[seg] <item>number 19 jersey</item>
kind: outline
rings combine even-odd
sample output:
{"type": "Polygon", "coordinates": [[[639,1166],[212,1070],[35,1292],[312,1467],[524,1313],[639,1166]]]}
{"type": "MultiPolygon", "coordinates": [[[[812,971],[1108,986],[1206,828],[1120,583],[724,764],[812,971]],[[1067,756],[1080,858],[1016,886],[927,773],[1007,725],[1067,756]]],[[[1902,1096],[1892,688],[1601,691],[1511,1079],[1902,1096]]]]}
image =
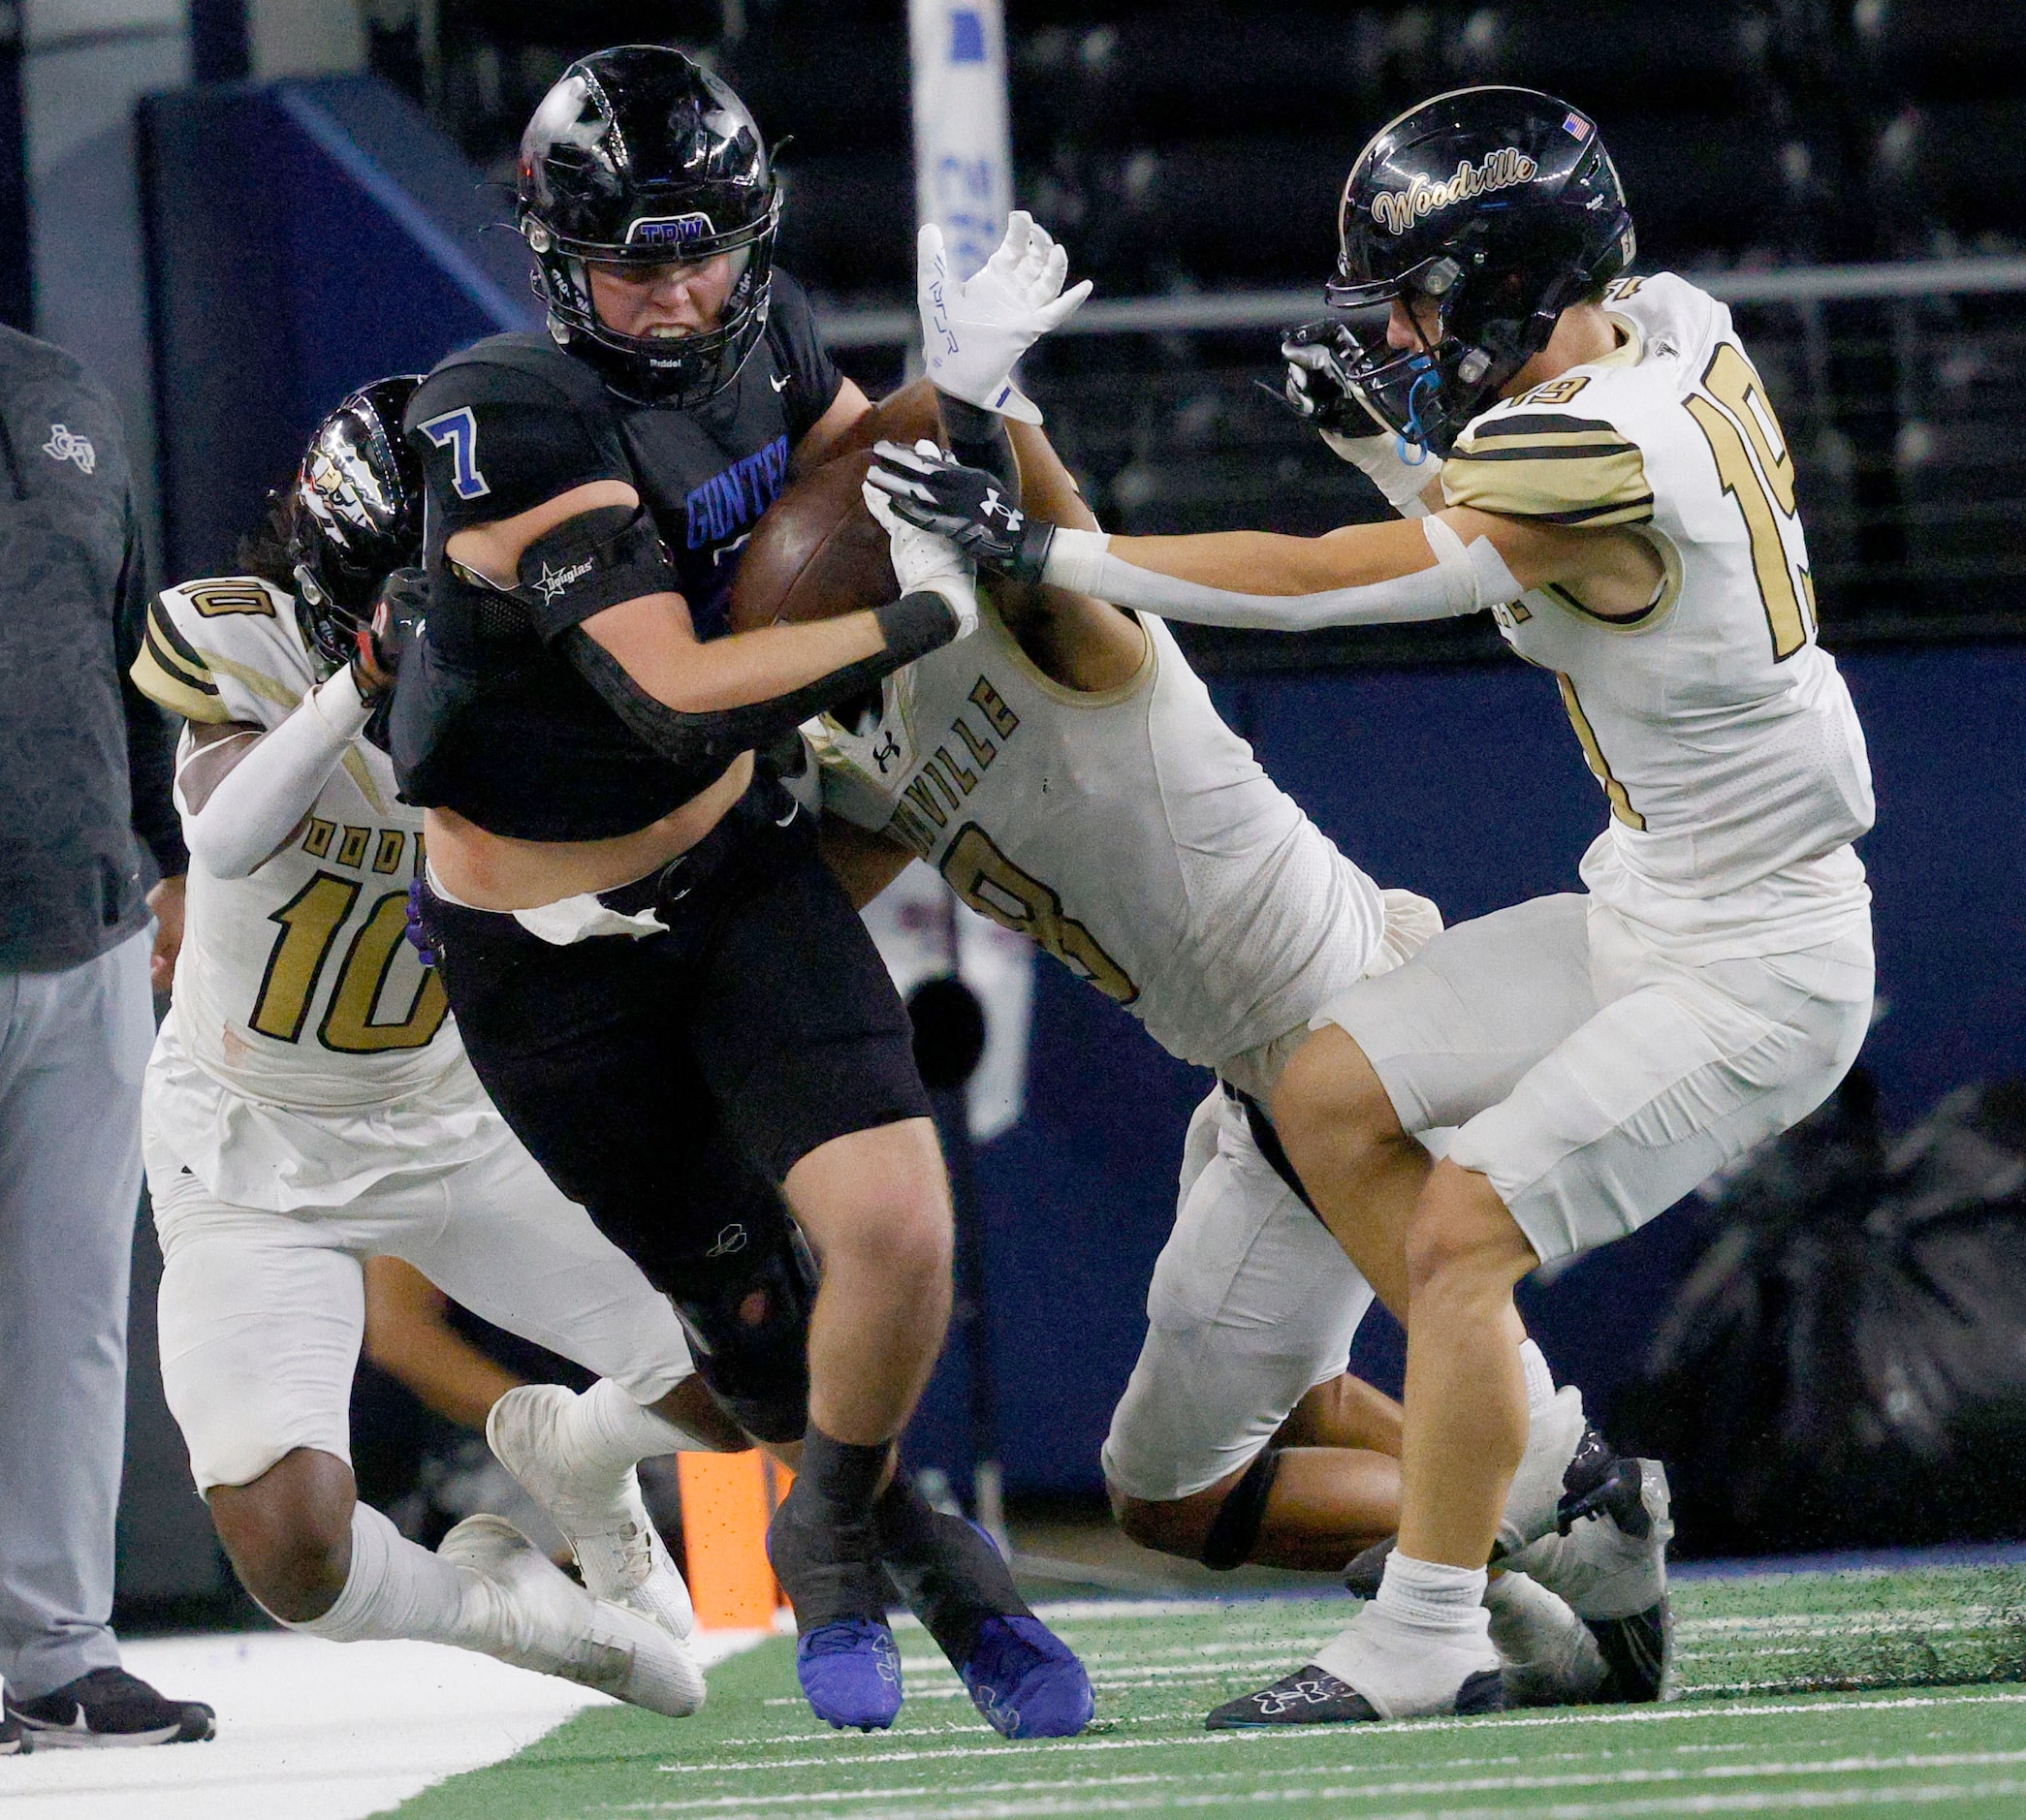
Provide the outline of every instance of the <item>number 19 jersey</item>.
{"type": "Polygon", "coordinates": [[[1133,1014],[1170,1054],[1216,1068],[1305,1025],[1316,1007],[1365,974],[1385,927],[1379,891],[1267,775],[1245,741],[1225,725],[1163,622],[1140,614],[1146,648],[1138,675],[1114,692],[1082,694],[1055,683],[1030,661],[986,600],[976,634],[922,658],[884,682],[879,719],[855,731],[825,715],[804,728],[818,753],[825,807],[900,842],[939,870],[970,907],[1023,933],[1133,1014]]]}
{"type": "MultiPolygon", "coordinates": [[[[391,1107],[421,1097],[465,1062],[443,987],[404,938],[407,892],[422,858],[422,812],[397,800],[391,761],[362,738],[353,742],[284,846],[245,878],[218,878],[193,860],[188,883],[185,930],[167,1032],[205,1075],[247,1100],[309,1114],[391,1107]]],[[[151,698],[195,723],[244,722],[270,729],[291,714],[322,675],[287,593],[254,577],[198,581],[163,591],[151,606],[133,679],[151,698]]]]}
{"type": "Polygon", "coordinates": [[[1875,818],[1862,729],[1834,660],[1817,644],[1814,589],[1795,496],[1794,463],[1760,380],[1734,333],[1726,307],[1677,276],[1662,274],[1615,281],[1604,298],[1623,343],[1612,357],[1577,367],[1474,419],[1441,471],[1448,503],[1567,526],[1635,527],[1662,555],[1665,578],[1651,607],[1631,620],[1600,619],[1571,591],[1552,584],[1495,610],[1503,636],[1521,657],[1553,671],[1585,757],[1608,798],[1611,819],[1582,864],[1585,884],[1689,961],[1799,950],[1868,917],[1869,894],[1852,842],[1875,818]]]}

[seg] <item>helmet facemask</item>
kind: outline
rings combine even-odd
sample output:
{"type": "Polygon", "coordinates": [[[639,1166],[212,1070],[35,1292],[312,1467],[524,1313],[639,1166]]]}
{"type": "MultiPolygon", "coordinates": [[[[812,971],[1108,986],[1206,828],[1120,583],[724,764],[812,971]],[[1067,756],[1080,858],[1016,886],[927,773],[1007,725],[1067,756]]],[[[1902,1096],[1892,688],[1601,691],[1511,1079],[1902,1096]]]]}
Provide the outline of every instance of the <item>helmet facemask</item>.
{"type": "Polygon", "coordinates": [[[1589,288],[1573,274],[1526,314],[1513,313],[1517,298],[1502,298],[1498,275],[1467,267],[1468,248],[1423,261],[1394,277],[1356,282],[1343,276],[1325,286],[1325,301],[1360,349],[1345,373],[1352,392],[1380,427],[1445,458],[1469,423],[1495,402],[1502,389],[1546,345],[1562,311],[1589,288]],[[1415,346],[1393,348],[1387,335],[1394,302],[1401,303],[1414,329],[1415,346]],[[1427,298],[1436,302],[1437,328],[1431,339],[1414,305],[1427,298]]]}
{"type": "MultiPolygon", "coordinates": [[[[595,363],[611,390],[637,402],[686,408],[701,404],[732,383],[765,331],[770,298],[773,252],[780,208],[777,196],[760,222],[722,235],[693,234],[681,239],[613,245],[563,240],[532,212],[523,210],[520,227],[536,258],[535,290],[547,305],[551,336],[595,363]],[[659,266],[676,259],[701,265],[722,253],[732,257],[735,275],[716,326],[680,338],[626,335],[607,325],[596,310],[588,268],[591,264],[659,266]]],[[[663,224],[635,222],[634,232],[663,224]]]]}

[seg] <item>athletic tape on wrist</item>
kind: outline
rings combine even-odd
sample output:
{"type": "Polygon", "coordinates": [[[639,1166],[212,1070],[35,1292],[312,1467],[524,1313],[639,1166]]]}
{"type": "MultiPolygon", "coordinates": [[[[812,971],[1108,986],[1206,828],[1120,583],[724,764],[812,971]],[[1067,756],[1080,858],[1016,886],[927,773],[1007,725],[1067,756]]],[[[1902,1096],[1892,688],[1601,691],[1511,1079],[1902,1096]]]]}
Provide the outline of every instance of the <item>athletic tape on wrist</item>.
{"type": "Polygon", "coordinates": [[[354,674],[348,665],[341,668],[311,691],[310,698],[317,717],[337,742],[348,743],[362,734],[372,712],[374,704],[362,696],[354,674]]]}

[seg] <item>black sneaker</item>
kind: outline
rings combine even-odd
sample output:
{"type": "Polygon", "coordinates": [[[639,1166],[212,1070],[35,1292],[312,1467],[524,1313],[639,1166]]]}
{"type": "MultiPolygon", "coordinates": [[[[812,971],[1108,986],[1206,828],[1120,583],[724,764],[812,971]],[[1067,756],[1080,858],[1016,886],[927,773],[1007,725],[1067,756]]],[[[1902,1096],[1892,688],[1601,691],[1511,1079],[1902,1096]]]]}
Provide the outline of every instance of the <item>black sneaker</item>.
{"type": "Polygon", "coordinates": [[[24,1754],[33,1749],[32,1741],[19,1721],[10,1712],[0,1714],[0,1755],[24,1754]]]}
{"type": "MultiPolygon", "coordinates": [[[[1216,1708],[1205,1719],[1205,1730],[1247,1729],[1271,1726],[1379,1722],[1384,1718],[1364,1697],[1329,1672],[1312,1663],[1266,1688],[1216,1708]]],[[[1455,1697],[1453,1711],[1460,1716],[1473,1716],[1503,1711],[1506,1707],[1501,1671],[1494,1669],[1472,1674],[1464,1680],[1455,1697]]]]}
{"type": "Polygon", "coordinates": [[[21,1725],[25,1747],[123,1747],[206,1741],[215,1737],[215,1710],[206,1703],[166,1700],[145,1682],[119,1667],[99,1668],[40,1698],[18,1701],[10,1692],[5,1699],[5,1717],[21,1725]]]}

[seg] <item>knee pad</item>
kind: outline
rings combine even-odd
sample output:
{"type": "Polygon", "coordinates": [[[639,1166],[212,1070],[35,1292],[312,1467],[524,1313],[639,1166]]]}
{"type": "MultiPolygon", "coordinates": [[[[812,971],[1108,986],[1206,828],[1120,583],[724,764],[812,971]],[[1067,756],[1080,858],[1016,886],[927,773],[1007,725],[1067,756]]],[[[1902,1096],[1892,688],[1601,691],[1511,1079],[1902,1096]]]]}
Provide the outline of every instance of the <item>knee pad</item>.
{"type": "Polygon", "coordinates": [[[1200,1558],[1207,1567],[1217,1571],[1232,1571],[1248,1560],[1257,1540],[1283,1450],[1270,1446],[1261,1451],[1224,1499],[1205,1538],[1200,1558]]]}
{"type": "Polygon", "coordinates": [[[799,1231],[788,1225],[767,1248],[745,1260],[717,1261],[730,1265],[670,1299],[690,1341],[699,1376],[749,1435],[766,1442],[801,1440],[807,1426],[807,1335],[818,1277],[815,1262],[799,1231]]]}

